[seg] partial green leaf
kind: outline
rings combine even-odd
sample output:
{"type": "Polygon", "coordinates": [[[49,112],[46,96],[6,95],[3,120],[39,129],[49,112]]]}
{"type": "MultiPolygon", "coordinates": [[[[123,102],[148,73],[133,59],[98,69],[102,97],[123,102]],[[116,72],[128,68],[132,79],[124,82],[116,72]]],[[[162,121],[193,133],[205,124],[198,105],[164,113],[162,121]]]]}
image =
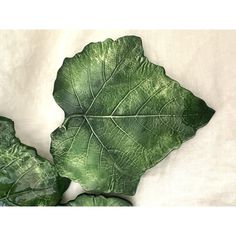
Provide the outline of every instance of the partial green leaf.
{"type": "Polygon", "coordinates": [[[111,193],[120,193],[130,195],[134,194],[141,176],[148,169],[152,167],[166,157],[168,153],[177,148],[196,133],[197,129],[205,125],[214,114],[214,110],[208,107],[204,101],[196,97],[189,91],[181,87],[178,83],[167,76],[163,68],[148,61],[144,54],[141,39],[134,36],[126,36],[116,40],[108,39],[103,42],[91,43],[85,47],[83,51],[70,58],[66,58],[58,72],[53,93],[55,100],[65,112],[64,124],[52,133],[51,151],[57,168],[60,174],[80,183],[83,188],[88,191],[111,193]]]}
{"type": "Polygon", "coordinates": [[[66,204],[66,206],[132,206],[132,204],[126,200],[118,197],[106,197],[101,195],[97,195],[81,194],[76,199],[71,201],[66,204]]]}
{"type": "Polygon", "coordinates": [[[69,180],[58,175],[55,167],[46,160],[38,156],[35,149],[21,143],[19,139],[15,137],[14,123],[9,119],[0,116],[0,206],[38,206],[57,205],[60,200],[63,193],[69,184],[69,180]]]}

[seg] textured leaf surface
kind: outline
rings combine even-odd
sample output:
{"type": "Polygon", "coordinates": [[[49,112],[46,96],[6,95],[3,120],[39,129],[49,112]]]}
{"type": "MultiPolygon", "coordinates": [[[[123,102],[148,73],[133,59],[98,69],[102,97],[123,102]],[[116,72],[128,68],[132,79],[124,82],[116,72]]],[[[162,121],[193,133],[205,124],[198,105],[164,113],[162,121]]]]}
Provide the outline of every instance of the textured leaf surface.
{"type": "Polygon", "coordinates": [[[205,102],[180,86],[177,82],[169,78],[162,67],[150,63],[144,55],[141,39],[134,36],[126,36],[114,41],[108,38],[105,42],[92,43],[86,46],[83,51],[70,58],[66,58],[57,75],[54,90],[54,97],[57,103],[61,106],[65,113],[64,124],[52,133],[52,139],[51,150],[58,170],[60,174],[80,183],[85,190],[91,191],[119,193],[131,195],[135,193],[137,185],[141,176],[145,171],[159,162],[171,151],[177,148],[186,140],[193,136],[198,128],[206,124],[214,114],[214,110],[208,107],[205,102]]]}
{"type": "Polygon", "coordinates": [[[122,199],[118,197],[105,197],[101,195],[96,196],[94,195],[93,195],[84,194],[80,195],[74,200],[67,203],[66,206],[132,206],[132,204],[126,200],[122,199]]]}
{"type": "Polygon", "coordinates": [[[56,168],[47,161],[38,156],[34,149],[21,143],[18,138],[15,137],[14,125],[12,121],[4,117],[0,117],[0,206],[20,206],[55,205],[60,201],[62,194],[69,183],[65,178],[59,177],[56,171],[56,168]]]}

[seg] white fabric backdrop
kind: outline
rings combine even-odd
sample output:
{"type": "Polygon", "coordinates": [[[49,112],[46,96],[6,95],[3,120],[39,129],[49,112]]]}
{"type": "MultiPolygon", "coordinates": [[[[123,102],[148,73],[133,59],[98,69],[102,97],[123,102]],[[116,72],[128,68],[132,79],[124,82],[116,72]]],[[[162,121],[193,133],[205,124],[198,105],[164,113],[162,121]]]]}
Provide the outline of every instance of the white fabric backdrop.
{"type": "MultiPolygon", "coordinates": [[[[85,45],[89,43],[103,40],[109,37],[114,39],[126,35],[136,35],[142,38],[145,54],[152,62],[163,66],[170,77],[176,80],[184,87],[190,90],[197,96],[205,100],[210,107],[214,108],[216,112],[209,124],[198,131],[195,137],[185,143],[177,150],[172,152],[168,157],[155,167],[147,171],[141,180],[135,196],[128,198],[137,206],[169,206],[180,205],[201,206],[236,205],[236,31],[183,31],[139,30],[99,31],[95,30],[83,31],[0,31],[0,115],[9,117],[15,121],[17,135],[24,143],[36,147],[39,153],[49,159],[50,133],[61,124],[64,118],[64,113],[55,102],[52,96],[53,87],[57,71],[60,67],[65,57],[70,57],[82,50],[85,45]]],[[[72,199],[82,190],[78,184],[72,184],[65,195],[65,199],[72,199]]]]}

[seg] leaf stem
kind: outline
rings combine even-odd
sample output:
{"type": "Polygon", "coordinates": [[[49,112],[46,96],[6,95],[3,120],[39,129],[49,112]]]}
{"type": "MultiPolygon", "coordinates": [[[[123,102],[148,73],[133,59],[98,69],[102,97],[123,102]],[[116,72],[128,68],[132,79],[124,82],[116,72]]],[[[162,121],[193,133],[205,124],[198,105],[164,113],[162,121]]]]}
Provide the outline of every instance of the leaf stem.
{"type": "Polygon", "coordinates": [[[69,115],[68,118],[67,116],[61,126],[61,128],[65,128],[66,123],[72,118],[79,117],[84,117],[84,115],[82,114],[71,114],[73,115],[69,115]]]}

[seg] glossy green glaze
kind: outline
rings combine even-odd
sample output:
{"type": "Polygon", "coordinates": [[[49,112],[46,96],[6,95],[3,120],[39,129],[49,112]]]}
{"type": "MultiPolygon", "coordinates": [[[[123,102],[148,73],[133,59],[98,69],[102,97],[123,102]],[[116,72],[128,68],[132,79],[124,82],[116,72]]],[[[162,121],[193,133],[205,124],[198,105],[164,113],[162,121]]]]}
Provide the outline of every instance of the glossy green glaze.
{"type": "Polygon", "coordinates": [[[58,176],[55,167],[41,157],[37,155],[36,150],[21,143],[18,138],[15,137],[14,123],[9,119],[0,116],[0,206],[34,206],[57,205],[60,200],[62,195],[69,183],[67,179],[58,176]]]}
{"type": "Polygon", "coordinates": [[[53,94],[56,101],[65,112],[64,124],[52,133],[51,152],[54,158],[56,166],[60,174],[80,183],[85,190],[90,191],[110,193],[118,193],[130,195],[134,194],[141,176],[148,169],[154,166],[165,157],[168,153],[177,148],[196,133],[197,129],[205,125],[214,114],[214,110],[208,107],[204,101],[196,97],[189,91],[181,87],[179,83],[169,78],[162,67],[151,63],[144,55],[141,39],[134,36],[125,36],[114,41],[110,39],[101,42],[88,44],[82,52],[71,58],[66,58],[58,72],[53,94]]]}
{"type": "Polygon", "coordinates": [[[81,195],[79,195],[76,199],[71,201],[66,204],[66,206],[132,206],[132,204],[126,200],[118,197],[107,197],[100,195],[94,196],[96,195],[83,194],[81,195]]]}

